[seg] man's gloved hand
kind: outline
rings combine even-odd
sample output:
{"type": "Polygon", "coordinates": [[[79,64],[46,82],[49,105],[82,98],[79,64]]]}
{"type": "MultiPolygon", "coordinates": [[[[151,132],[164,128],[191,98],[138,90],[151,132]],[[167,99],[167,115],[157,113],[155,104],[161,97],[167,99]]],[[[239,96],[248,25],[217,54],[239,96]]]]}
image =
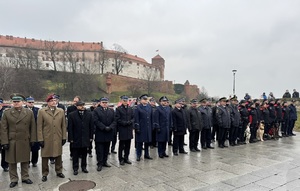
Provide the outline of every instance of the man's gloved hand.
{"type": "Polygon", "coordinates": [[[135,133],[138,134],[140,134],[140,129],[135,129],[135,133]]]}
{"type": "Polygon", "coordinates": [[[3,149],[5,150],[9,150],[9,144],[5,144],[4,146],[3,144],[3,149]]]}
{"type": "Polygon", "coordinates": [[[107,126],[106,125],[105,129],[107,132],[111,130],[111,127],[107,126]]]}
{"type": "Polygon", "coordinates": [[[44,141],[40,142],[39,141],[39,145],[42,147],[40,148],[44,148],[44,141]]]}
{"type": "Polygon", "coordinates": [[[62,145],[63,147],[66,142],[66,139],[63,139],[62,141],[62,145]]]}
{"type": "Polygon", "coordinates": [[[162,131],[160,130],[162,129],[158,128],[156,129],[157,133],[160,133],[162,131]]]}

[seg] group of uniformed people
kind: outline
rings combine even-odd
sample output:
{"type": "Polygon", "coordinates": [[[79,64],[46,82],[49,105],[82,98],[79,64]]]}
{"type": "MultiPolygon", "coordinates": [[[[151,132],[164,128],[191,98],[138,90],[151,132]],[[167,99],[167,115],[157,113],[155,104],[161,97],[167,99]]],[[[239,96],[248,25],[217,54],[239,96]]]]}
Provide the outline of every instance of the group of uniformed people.
{"type": "MultiPolygon", "coordinates": [[[[120,97],[120,104],[115,110],[109,106],[109,98],[103,97],[98,100],[93,100],[94,104],[89,108],[85,108],[85,104],[77,95],[73,101],[73,105],[67,108],[67,115],[65,115],[64,108],[58,105],[59,96],[54,94],[49,95],[46,99],[46,107],[39,109],[33,106],[34,100],[31,96],[26,98],[20,94],[11,94],[12,108],[6,110],[0,109],[2,113],[1,124],[1,144],[3,148],[1,165],[5,171],[9,171],[11,182],[9,187],[15,187],[18,183],[18,177],[16,167],[17,163],[21,163],[22,183],[32,184],[28,174],[28,169],[30,158],[30,151],[32,151],[31,164],[36,167],[39,149],[41,149],[42,165],[42,181],[46,181],[49,171],[48,162],[55,163],[55,170],[58,177],[64,178],[62,171],[62,147],[68,139],[70,143],[70,154],[73,164],[73,174],[77,176],[79,168],[79,158],[81,158],[80,166],[83,173],[88,173],[87,166],[87,153],[92,157],[92,143],[94,139],[97,159],[97,171],[101,171],[103,167],[111,167],[107,160],[110,153],[115,153],[114,148],[119,137],[118,157],[120,165],[131,164],[129,157],[131,145],[131,140],[135,136],[136,160],[140,161],[142,157],[147,160],[153,160],[149,153],[150,148],[157,147],[159,159],[169,157],[167,153],[167,145],[172,146],[172,151],[174,156],[188,153],[184,148],[185,135],[189,130],[189,148],[191,152],[200,152],[200,148],[205,149],[215,149],[211,144],[217,139],[219,148],[228,147],[225,140],[229,141],[230,146],[245,144],[245,128],[250,125],[251,133],[250,143],[256,142],[256,131],[261,121],[265,126],[264,135],[266,139],[275,139],[280,138],[279,131],[281,130],[282,136],[293,136],[293,128],[298,115],[293,101],[289,104],[284,101],[270,99],[261,101],[248,99],[239,101],[235,95],[229,99],[222,97],[214,105],[206,99],[196,100],[191,100],[189,109],[184,98],[174,101],[174,108],[166,96],[160,97],[158,106],[154,98],[149,99],[147,94],[140,96],[135,105],[131,108],[128,103],[128,96],[124,95],[120,97]],[[22,107],[24,101],[26,101],[26,107],[22,107]]],[[[4,101],[0,99],[0,103],[4,101]]]]}

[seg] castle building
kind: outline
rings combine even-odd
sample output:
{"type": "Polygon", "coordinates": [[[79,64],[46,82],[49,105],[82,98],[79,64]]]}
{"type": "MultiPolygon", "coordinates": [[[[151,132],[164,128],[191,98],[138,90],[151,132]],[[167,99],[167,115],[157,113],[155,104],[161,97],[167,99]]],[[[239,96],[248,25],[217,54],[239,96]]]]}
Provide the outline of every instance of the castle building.
{"type": "Polygon", "coordinates": [[[110,73],[133,78],[155,81],[164,81],[164,76],[165,60],[160,55],[156,55],[152,60],[152,63],[148,63],[145,59],[141,58],[136,55],[131,55],[121,49],[119,50],[110,50],[104,49],[102,42],[75,42],[38,40],[33,38],[23,38],[6,35],[7,36],[0,35],[0,64],[9,67],[34,69],[43,70],[48,70],[79,73],[94,74],[103,74],[110,73]]]}

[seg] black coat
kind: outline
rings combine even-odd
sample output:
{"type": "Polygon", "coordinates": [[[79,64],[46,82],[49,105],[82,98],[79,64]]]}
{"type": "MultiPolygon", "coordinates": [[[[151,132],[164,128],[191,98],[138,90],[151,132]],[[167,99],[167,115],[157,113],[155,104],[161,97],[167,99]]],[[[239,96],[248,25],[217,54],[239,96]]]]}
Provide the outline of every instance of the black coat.
{"type": "Polygon", "coordinates": [[[241,105],[239,111],[241,116],[241,120],[243,124],[246,123],[250,122],[249,121],[249,114],[248,109],[244,106],[241,105]]]}
{"type": "Polygon", "coordinates": [[[114,133],[116,126],[114,110],[109,108],[108,108],[105,110],[102,106],[98,107],[93,111],[93,116],[95,128],[95,142],[109,142],[113,140],[114,133]],[[110,127],[110,130],[108,131],[107,132],[106,127],[110,127]]]}
{"type": "Polygon", "coordinates": [[[240,126],[241,117],[237,106],[236,105],[232,105],[232,104],[228,106],[229,111],[230,109],[231,125],[232,127],[236,127],[235,128],[240,126]]]}
{"type": "Polygon", "coordinates": [[[299,92],[295,91],[294,93],[293,91],[292,98],[299,98],[299,92]]]}
{"type": "Polygon", "coordinates": [[[270,119],[269,110],[266,108],[262,108],[261,111],[261,120],[264,120],[265,123],[268,124],[270,123],[270,119]]]}
{"type": "Polygon", "coordinates": [[[257,126],[259,122],[257,109],[255,108],[250,108],[249,115],[249,119],[250,125],[251,127],[255,127],[257,126]]]}
{"type": "Polygon", "coordinates": [[[183,108],[179,109],[175,107],[172,111],[173,128],[174,134],[175,135],[182,135],[186,134],[186,130],[188,126],[187,116],[186,115],[186,110],[185,112],[183,108]]]}
{"type": "MultiPolygon", "coordinates": [[[[203,129],[211,129],[212,125],[212,118],[213,116],[208,107],[205,107],[201,106],[200,105],[199,110],[201,114],[202,120],[202,125],[203,129]]],[[[217,109],[217,108],[218,107],[214,108],[217,109]]]]}
{"type": "Polygon", "coordinates": [[[152,128],[153,124],[152,117],[152,109],[150,105],[148,104],[144,106],[143,104],[139,104],[134,111],[134,127],[135,129],[140,131],[140,132],[135,134],[136,142],[151,142],[152,140],[152,128]]]}
{"type": "Polygon", "coordinates": [[[129,140],[133,138],[133,130],[134,116],[134,112],[132,108],[128,106],[126,108],[124,105],[120,105],[116,110],[115,116],[115,120],[117,124],[117,131],[119,136],[119,140],[129,140]]]}
{"type": "Polygon", "coordinates": [[[288,123],[290,118],[290,108],[288,106],[284,106],[282,109],[282,113],[283,121],[284,122],[288,123]]]}
{"type": "Polygon", "coordinates": [[[275,109],[274,104],[269,104],[268,111],[269,109],[269,115],[270,123],[274,123],[276,120],[276,113],[275,109]]]}
{"type": "Polygon", "coordinates": [[[89,147],[90,145],[90,140],[93,139],[93,132],[94,124],[93,120],[92,113],[86,110],[84,112],[82,116],[80,115],[78,110],[77,110],[70,113],[68,119],[68,140],[69,142],[73,142],[72,146],[74,147],[72,148],[80,148],[89,147]]]}
{"type": "Polygon", "coordinates": [[[194,108],[192,107],[191,106],[187,112],[188,114],[188,128],[190,132],[197,131],[201,131],[203,127],[202,116],[200,110],[196,107],[194,108]]]}
{"type": "Polygon", "coordinates": [[[156,141],[159,142],[167,142],[169,141],[169,137],[170,129],[172,126],[172,121],[171,108],[168,106],[164,107],[162,106],[158,106],[155,111],[154,114],[154,129],[160,129],[160,132],[156,131],[156,141]]]}
{"type": "Polygon", "coordinates": [[[276,104],[275,106],[276,116],[276,120],[277,122],[281,122],[282,120],[282,106],[280,104],[276,104]]]}
{"type": "Polygon", "coordinates": [[[290,113],[290,120],[297,120],[297,111],[296,107],[292,104],[289,105],[290,113]]]}
{"type": "Polygon", "coordinates": [[[218,122],[218,124],[219,128],[223,128],[227,129],[230,128],[231,124],[230,114],[230,110],[225,106],[226,107],[222,106],[219,106],[216,111],[216,115],[218,122]]]}

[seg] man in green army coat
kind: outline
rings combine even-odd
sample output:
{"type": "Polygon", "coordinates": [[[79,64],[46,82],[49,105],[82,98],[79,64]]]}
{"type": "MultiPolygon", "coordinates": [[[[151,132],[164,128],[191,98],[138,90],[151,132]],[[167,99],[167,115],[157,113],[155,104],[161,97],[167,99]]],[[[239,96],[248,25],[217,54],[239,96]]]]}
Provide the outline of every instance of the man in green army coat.
{"type": "Polygon", "coordinates": [[[29,179],[28,168],[28,164],[30,160],[30,156],[31,146],[36,140],[37,136],[36,128],[36,124],[34,118],[33,112],[27,108],[23,108],[23,102],[25,98],[22,94],[12,94],[10,97],[13,103],[13,107],[4,111],[3,116],[1,122],[1,142],[3,146],[6,151],[6,156],[5,160],[9,163],[9,171],[11,183],[10,184],[10,188],[14,187],[18,184],[17,163],[21,163],[21,172],[22,182],[28,184],[34,183],[29,179]]]}

